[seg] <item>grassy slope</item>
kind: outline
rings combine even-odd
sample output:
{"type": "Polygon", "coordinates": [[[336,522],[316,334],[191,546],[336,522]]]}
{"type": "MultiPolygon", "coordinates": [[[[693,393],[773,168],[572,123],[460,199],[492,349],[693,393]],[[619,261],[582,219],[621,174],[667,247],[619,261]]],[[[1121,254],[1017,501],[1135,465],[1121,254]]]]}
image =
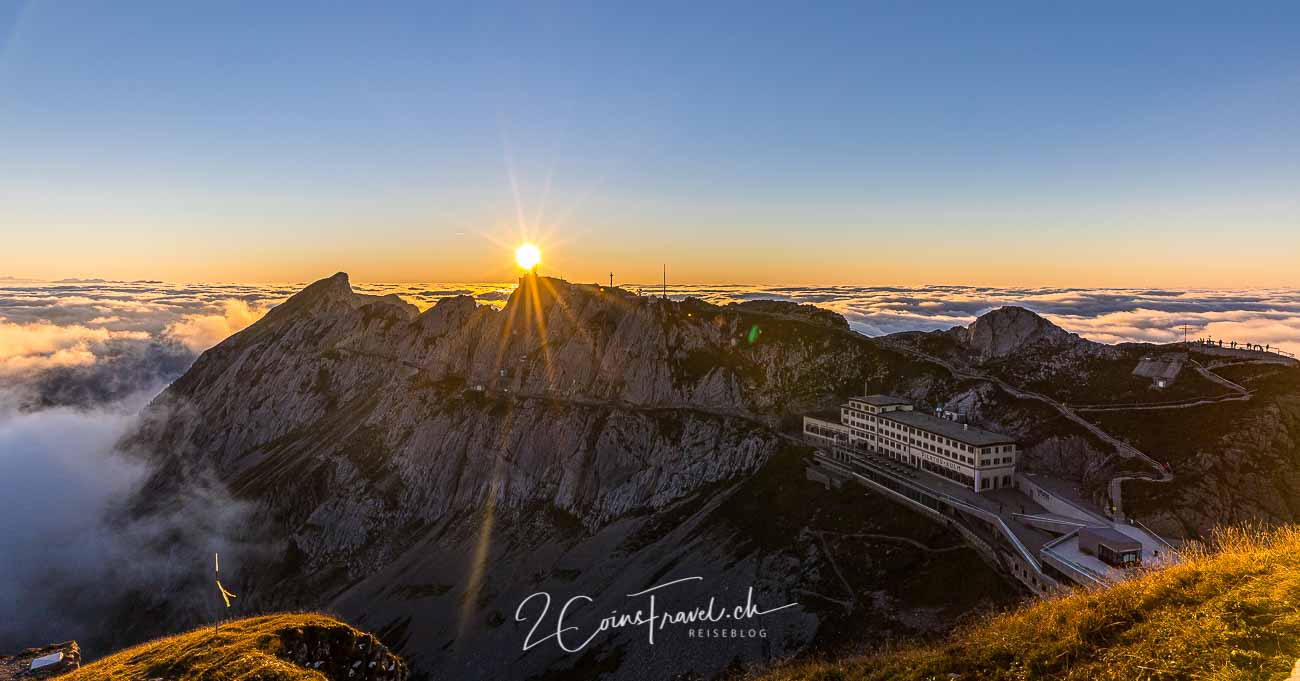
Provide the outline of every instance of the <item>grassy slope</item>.
{"type": "Polygon", "coordinates": [[[880,679],[1256,679],[1285,679],[1300,653],[1300,527],[1289,526],[1269,532],[1235,530],[1217,534],[1213,550],[1190,550],[1183,562],[1101,591],[1075,594],[1043,601],[963,627],[942,642],[886,651],[868,658],[795,664],[770,672],[763,681],[838,681],[880,679]]]}
{"type": "Polygon", "coordinates": [[[84,666],[79,670],[59,677],[60,681],[84,681],[118,679],[176,679],[199,678],[214,681],[256,678],[265,681],[323,681],[328,678],[319,672],[292,663],[276,656],[283,646],[282,634],[296,630],[313,629],[360,637],[366,635],[328,616],[310,613],[279,613],[223,623],[216,637],[211,626],[164,638],[123,650],[84,666]]]}

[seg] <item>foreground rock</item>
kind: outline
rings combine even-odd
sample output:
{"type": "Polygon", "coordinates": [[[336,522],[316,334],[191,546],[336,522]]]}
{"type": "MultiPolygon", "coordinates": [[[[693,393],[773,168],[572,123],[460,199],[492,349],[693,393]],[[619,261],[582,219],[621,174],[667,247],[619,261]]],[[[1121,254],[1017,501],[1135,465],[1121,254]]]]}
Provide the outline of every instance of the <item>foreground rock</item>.
{"type": "Polygon", "coordinates": [[[80,648],[74,640],[69,642],[28,649],[11,656],[0,656],[0,681],[7,681],[23,679],[46,679],[79,669],[81,657],[80,648]]]}

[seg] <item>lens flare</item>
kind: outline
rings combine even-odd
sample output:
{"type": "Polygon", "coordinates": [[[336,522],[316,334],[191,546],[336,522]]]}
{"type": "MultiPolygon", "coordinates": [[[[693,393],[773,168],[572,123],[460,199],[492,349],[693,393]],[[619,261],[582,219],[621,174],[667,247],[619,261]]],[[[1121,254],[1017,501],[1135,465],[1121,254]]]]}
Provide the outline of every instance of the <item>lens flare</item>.
{"type": "Polygon", "coordinates": [[[540,251],[537,246],[530,243],[524,243],[517,248],[515,252],[516,262],[522,269],[530,271],[540,263],[541,257],[540,251]]]}

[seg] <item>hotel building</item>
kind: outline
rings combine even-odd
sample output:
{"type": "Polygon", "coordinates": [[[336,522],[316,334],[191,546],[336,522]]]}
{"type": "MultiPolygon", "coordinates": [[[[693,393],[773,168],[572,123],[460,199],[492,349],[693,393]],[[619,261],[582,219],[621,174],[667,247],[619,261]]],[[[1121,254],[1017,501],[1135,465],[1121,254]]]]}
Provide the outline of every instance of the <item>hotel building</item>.
{"type": "Polygon", "coordinates": [[[871,452],[944,477],[978,492],[1014,486],[1016,442],[1008,436],[970,427],[954,420],[915,411],[911,403],[899,398],[878,394],[850,398],[849,403],[841,406],[839,423],[810,415],[804,417],[804,434],[813,439],[849,449],[871,452]]]}

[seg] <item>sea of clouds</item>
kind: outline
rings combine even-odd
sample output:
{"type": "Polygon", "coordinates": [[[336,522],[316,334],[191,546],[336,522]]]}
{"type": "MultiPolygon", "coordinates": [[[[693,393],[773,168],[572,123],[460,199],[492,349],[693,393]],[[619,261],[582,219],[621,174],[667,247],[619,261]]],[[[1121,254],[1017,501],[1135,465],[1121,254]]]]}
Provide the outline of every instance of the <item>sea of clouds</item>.
{"type": "MultiPolygon", "coordinates": [[[[300,288],[301,284],[267,285],[223,284],[179,285],[154,282],[17,282],[0,279],[0,395],[27,406],[91,406],[119,402],[142,391],[155,391],[184,371],[200,352],[245,327],[300,288]]],[[[1222,290],[1003,288],[959,286],[895,287],[832,286],[828,287],[670,286],[667,292],[673,298],[691,296],[718,303],[767,298],[814,304],[843,314],[854,329],[871,336],[914,330],[936,330],[969,323],[982,313],[1003,305],[1020,305],[1040,313],[1066,329],[1101,342],[1137,341],[1167,343],[1182,340],[1183,334],[1300,350],[1300,289],[1222,290]]],[[[483,304],[499,306],[508,298],[512,286],[497,284],[353,284],[358,293],[397,294],[423,310],[447,296],[470,295],[483,304]]],[[[646,293],[658,293],[657,286],[646,286],[646,293]]]]}
{"type": "MultiPolygon", "coordinates": [[[[139,461],[115,451],[115,442],[131,428],[136,412],[208,348],[255,321],[303,285],[185,284],[88,281],[34,282],[0,279],[0,520],[0,647],[10,648],[86,636],[114,591],[167,580],[175,570],[193,571],[197,557],[157,551],[156,537],[189,531],[194,535],[184,545],[199,553],[228,543],[228,526],[239,523],[239,508],[214,489],[195,490],[200,505],[158,525],[110,524],[110,511],[145,479],[149,471],[139,461]]],[[[675,298],[694,296],[717,304],[763,298],[815,304],[845,315],[854,329],[868,335],[951,328],[1001,305],[1020,305],[1040,313],[1066,329],[1101,342],[1175,342],[1188,335],[1300,350],[1300,290],[1207,290],[837,286],[828,287],[669,286],[666,293],[675,298]]],[[[396,294],[423,309],[450,295],[470,295],[484,305],[503,305],[513,287],[501,284],[353,284],[358,293],[396,294]]]]}

